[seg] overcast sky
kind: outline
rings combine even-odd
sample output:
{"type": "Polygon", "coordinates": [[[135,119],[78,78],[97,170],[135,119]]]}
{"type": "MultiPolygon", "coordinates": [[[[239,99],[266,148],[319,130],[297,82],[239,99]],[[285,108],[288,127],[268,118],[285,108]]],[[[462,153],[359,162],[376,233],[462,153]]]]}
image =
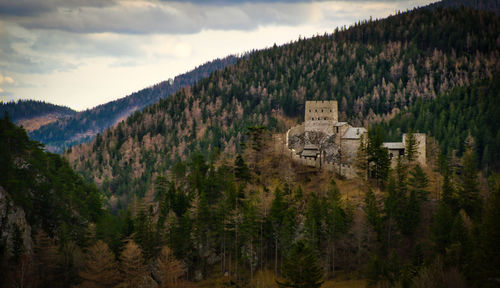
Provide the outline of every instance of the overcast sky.
{"type": "Polygon", "coordinates": [[[126,0],[0,0],[0,101],[23,99],[35,99],[68,106],[77,110],[83,110],[118,98],[190,70],[207,61],[229,55],[286,43],[298,39],[299,35],[309,37],[318,34],[330,33],[337,27],[351,24],[370,17],[380,18],[418,6],[423,6],[436,0],[366,1],[286,1],[260,0],[256,1],[202,0],[188,1],[126,0]]]}

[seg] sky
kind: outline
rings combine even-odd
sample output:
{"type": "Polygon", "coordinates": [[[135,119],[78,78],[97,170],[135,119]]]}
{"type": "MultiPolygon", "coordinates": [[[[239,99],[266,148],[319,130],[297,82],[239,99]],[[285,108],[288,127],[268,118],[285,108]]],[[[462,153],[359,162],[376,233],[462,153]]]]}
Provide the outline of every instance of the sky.
{"type": "Polygon", "coordinates": [[[119,98],[191,70],[205,62],[232,54],[238,55],[254,49],[259,49],[287,43],[301,38],[333,32],[336,27],[349,26],[361,20],[383,18],[419,6],[426,5],[436,0],[398,0],[383,1],[375,0],[357,1],[259,0],[255,1],[241,0],[193,0],[189,1],[151,0],[0,0],[0,102],[22,99],[34,99],[67,106],[77,110],[84,110],[119,98]]]}

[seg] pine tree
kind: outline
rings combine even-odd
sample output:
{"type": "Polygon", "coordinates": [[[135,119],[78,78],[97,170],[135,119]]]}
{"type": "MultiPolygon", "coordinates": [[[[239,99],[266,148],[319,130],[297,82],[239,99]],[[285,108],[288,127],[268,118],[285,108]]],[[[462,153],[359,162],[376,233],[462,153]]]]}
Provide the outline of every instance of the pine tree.
{"type": "Polygon", "coordinates": [[[179,279],[184,273],[184,268],[181,262],[177,260],[170,249],[165,245],[162,249],[157,261],[158,268],[159,272],[160,286],[161,288],[174,287],[178,284],[179,279]]]}
{"type": "Polygon", "coordinates": [[[431,236],[434,242],[436,251],[439,253],[444,253],[450,242],[450,237],[451,229],[453,222],[453,216],[452,211],[446,202],[442,200],[439,205],[433,217],[433,224],[431,230],[431,236]]]}
{"type": "Polygon", "coordinates": [[[284,264],[283,275],[285,279],[285,282],[276,281],[280,287],[309,288],[313,288],[320,287],[323,282],[323,270],[315,253],[315,252],[302,241],[299,241],[293,245],[287,258],[284,264]]]}
{"type": "Polygon", "coordinates": [[[356,157],[354,161],[354,165],[356,169],[356,174],[361,180],[366,181],[368,178],[369,168],[367,146],[364,137],[364,135],[360,135],[360,143],[357,149],[356,157]]]}
{"type": "Polygon", "coordinates": [[[120,269],[122,276],[122,284],[126,287],[138,287],[140,283],[144,281],[145,271],[146,273],[146,267],[144,264],[144,260],[141,249],[132,239],[126,245],[120,256],[120,269]]]}
{"type": "Polygon", "coordinates": [[[371,188],[369,188],[365,195],[363,211],[364,211],[368,221],[376,233],[379,241],[381,240],[381,218],[380,211],[375,194],[371,188]]]}
{"type": "Polygon", "coordinates": [[[460,207],[464,209],[470,217],[475,218],[480,216],[481,203],[481,199],[479,194],[478,181],[478,172],[476,166],[477,166],[474,154],[469,148],[464,154],[462,161],[463,167],[460,179],[461,179],[461,186],[458,192],[459,202],[460,207]]]}
{"type": "Polygon", "coordinates": [[[250,179],[250,171],[243,158],[241,154],[238,154],[235,161],[235,169],[234,173],[236,178],[237,179],[241,181],[249,181],[250,179]]]}
{"type": "Polygon", "coordinates": [[[106,243],[100,240],[96,244],[89,249],[87,253],[87,257],[84,269],[78,275],[84,280],[80,287],[114,287],[118,282],[120,278],[117,265],[114,254],[111,251],[106,243]]]}
{"type": "Polygon", "coordinates": [[[427,175],[419,165],[416,165],[410,172],[410,176],[408,182],[412,192],[414,190],[417,195],[419,200],[422,201],[427,200],[428,194],[429,196],[429,191],[426,190],[429,184],[429,180],[427,175]]]}
{"type": "Polygon", "coordinates": [[[406,159],[409,164],[413,163],[418,156],[417,153],[418,153],[417,146],[418,144],[415,136],[412,131],[410,129],[406,135],[406,140],[405,153],[406,159]]]}

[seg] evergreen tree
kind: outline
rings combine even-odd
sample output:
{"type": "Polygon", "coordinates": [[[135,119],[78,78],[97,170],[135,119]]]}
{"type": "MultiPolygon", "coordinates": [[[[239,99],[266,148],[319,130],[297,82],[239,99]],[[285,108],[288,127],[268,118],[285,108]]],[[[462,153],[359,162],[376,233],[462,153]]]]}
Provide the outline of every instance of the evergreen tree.
{"type": "Polygon", "coordinates": [[[492,191],[486,202],[485,209],[482,220],[475,235],[475,240],[474,259],[472,267],[473,269],[473,282],[479,286],[488,287],[496,287],[498,283],[497,278],[500,273],[500,246],[498,242],[500,238],[500,190],[492,191]]]}
{"type": "Polygon", "coordinates": [[[323,283],[323,270],[315,253],[314,250],[309,247],[302,241],[298,241],[293,245],[287,258],[284,264],[283,275],[285,279],[284,282],[276,281],[280,287],[309,288],[313,288],[320,287],[323,283]]]}
{"type": "Polygon", "coordinates": [[[377,235],[379,242],[381,239],[381,232],[382,232],[380,211],[375,194],[371,188],[369,188],[365,195],[363,211],[364,211],[368,221],[377,235]]]}
{"type": "Polygon", "coordinates": [[[181,262],[176,259],[171,250],[167,246],[163,246],[163,247],[157,260],[159,278],[160,282],[160,288],[174,287],[178,284],[179,280],[182,276],[184,272],[184,268],[181,262]]]}
{"type": "Polygon", "coordinates": [[[355,161],[354,159],[354,166],[356,169],[356,174],[360,179],[364,181],[368,179],[369,167],[367,147],[365,139],[364,140],[364,135],[360,135],[360,143],[357,149],[355,161]]]}
{"type": "Polygon", "coordinates": [[[115,257],[105,242],[100,240],[86,252],[87,257],[84,269],[78,275],[84,280],[80,287],[114,287],[119,281],[120,277],[115,257]]]}
{"type": "Polygon", "coordinates": [[[142,251],[138,245],[134,241],[130,240],[126,245],[120,256],[120,266],[122,286],[131,288],[135,287],[139,287],[139,284],[143,282],[146,270],[146,267],[144,263],[144,259],[142,255],[142,251]]]}
{"type": "Polygon", "coordinates": [[[444,253],[450,242],[450,237],[451,229],[453,222],[453,216],[452,211],[446,202],[442,200],[439,205],[434,215],[433,219],[433,223],[431,231],[431,235],[434,243],[436,247],[435,248],[438,253],[444,253]]]}
{"type": "Polygon", "coordinates": [[[234,173],[236,178],[237,179],[241,181],[249,181],[250,179],[250,171],[243,158],[241,154],[238,154],[235,161],[235,169],[234,173]]]}
{"type": "Polygon", "coordinates": [[[427,175],[419,165],[416,165],[410,172],[410,176],[408,180],[408,183],[410,187],[411,191],[413,191],[417,194],[419,202],[420,201],[428,200],[427,199],[429,192],[426,190],[429,184],[429,180],[427,175]]]}
{"type": "Polygon", "coordinates": [[[370,173],[371,177],[377,180],[377,186],[382,187],[387,179],[389,172],[390,165],[390,161],[389,154],[387,148],[382,147],[383,139],[382,132],[380,128],[378,128],[374,131],[370,131],[368,134],[368,141],[367,148],[369,165],[370,169],[370,173]]]}
{"type": "Polygon", "coordinates": [[[459,205],[467,212],[470,217],[476,218],[480,216],[481,203],[481,199],[479,194],[478,181],[478,176],[477,165],[474,154],[469,148],[465,153],[463,157],[462,162],[463,167],[460,179],[461,179],[461,186],[458,192],[459,201],[459,205]]]}
{"type": "Polygon", "coordinates": [[[417,147],[418,149],[418,144],[416,138],[411,129],[410,129],[406,135],[405,152],[406,159],[409,164],[412,164],[418,156],[418,152],[417,147]]]}

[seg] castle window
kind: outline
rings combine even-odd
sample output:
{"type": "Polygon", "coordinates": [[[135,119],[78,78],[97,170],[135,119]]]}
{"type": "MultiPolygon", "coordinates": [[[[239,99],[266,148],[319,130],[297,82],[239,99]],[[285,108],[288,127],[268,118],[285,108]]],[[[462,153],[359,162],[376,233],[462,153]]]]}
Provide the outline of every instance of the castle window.
{"type": "Polygon", "coordinates": [[[315,112],[317,112],[317,109],[315,109],[315,112]]]}
{"type": "Polygon", "coordinates": [[[393,153],[390,153],[390,158],[392,161],[393,157],[393,153]]]}
{"type": "Polygon", "coordinates": [[[311,112],[311,110],[308,111],[311,112]]]}
{"type": "Polygon", "coordinates": [[[336,127],[336,133],[339,133],[339,127],[336,127]]]}
{"type": "Polygon", "coordinates": [[[320,111],[323,112],[323,109],[320,111]]]}
{"type": "Polygon", "coordinates": [[[324,120],[327,120],[327,117],[324,117],[324,120]]]}
{"type": "Polygon", "coordinates": [[[332,112],[332,109],[330,109],[330,112],[332,112]]]}
{"type": "Polygon", "coordinates": [[[312,117],[311,120],[314,120],[314,117],[312,117]]]}

